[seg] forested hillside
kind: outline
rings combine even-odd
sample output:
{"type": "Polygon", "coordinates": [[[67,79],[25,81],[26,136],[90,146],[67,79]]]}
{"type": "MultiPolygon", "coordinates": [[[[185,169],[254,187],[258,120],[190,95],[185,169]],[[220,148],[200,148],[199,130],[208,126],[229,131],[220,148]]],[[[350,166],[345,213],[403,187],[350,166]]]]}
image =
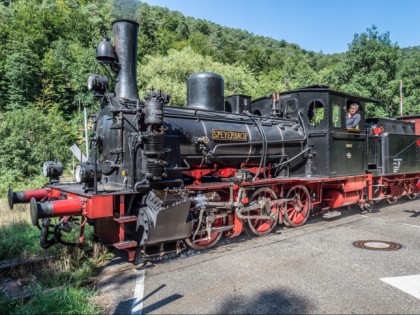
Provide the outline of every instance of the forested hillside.
{"type": "Polygon", "coordinates": [[[382,33],[374,25],[361,34],[355,34],[345,53],[330,55],[303,50],[295,43],[289,43],[251,34],[246,31],[223,27],[208,21],[191,18],[165,8],[153,7],[135,0],[2,0],[0,4],[0,157],[1,192],[16,180],[26,184],[28,180],[37,179],[42,161],[52,157],[71,162],[70,152],[66,147],[77,141],[81,124],[80,105],[87,105],[93,113],[97,105],[86,89],[86,80],[90,73],[108,74],[96,63],[94,46],[106,35],[111,35],[111,22],[117,18],[128,18],[140,21],[138,83],[142,96],[150,85],[168,92],[172,95],[171,105],[183,106],[186,96],[186,79],[191,73],[199,71],[215,71],[225,78],[226,94],[241,93],[256,97],[275,91],[285,91],[287,79],[290,88],[316,84],[328,85],[332,88],[382,100],[382,105],[368,108],[368,115],[386,117],[397,116],[399,108],[399,79],[404,81],[404,114],[420,113],[420,47],[401,49],[388,32],[382,33]]]}

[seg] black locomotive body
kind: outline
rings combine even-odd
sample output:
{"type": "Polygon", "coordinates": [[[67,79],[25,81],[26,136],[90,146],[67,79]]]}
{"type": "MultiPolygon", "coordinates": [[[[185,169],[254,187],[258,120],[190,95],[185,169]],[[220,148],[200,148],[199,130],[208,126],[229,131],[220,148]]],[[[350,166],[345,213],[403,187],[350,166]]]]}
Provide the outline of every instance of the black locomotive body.
{"type": "MultiPolygon", "coordinates": [[[[313,86],[280,94],[280,100],[279,105],[285,117],[294,118],[300,115],[302,119],[302,123],[307,138],[306,145],[315,149],[312,159],[307,163],[306,171],[299,174],[308,177],[329,177],[366,174],[365,148],[367,135],[363,127],[365,102],[371,102],[372,100],[332,90],[325,86],[313,86]],[[345,117],[346,110],[351,103],[359,103],[361,116],[360,128],[352,132],[346,128],[345,117]]],[[[270,109],[271,97],[265,97],[252,102],[252,109],[254,113],[264,115],[271,114],[270,109]]]]}
{"type": "Polygon", "coordinates": [[[420,167],[420,152],[418,142],[420,136],[415,134],[415,127],[414,123],[393,119],[380,119],[376,118],[367,120],[367,124],[375,126],[380,134],[379,138],[372,135],[368,138],[367,155],[369,170],[376,175],[381,176],[387,176],[397,174],[403,174],[416,173],[420,167]]]}
{"type": "Polygon", "coordinates": [[[44,163],[44,173],[52,179],[43,189],[8,193],[10,208],[16,203],[30,202],[31,219],[41,230],[41,246],[46,248],[62,240],[62,236],[75,216],[82,216],[82,227],[86,223],[93,224],[96,237],[128,251],[130,260],[140,261],[141,257],[181,250],[185,244],[195,249],[208,248],[215,245],[222,236],[235,237],[245,230],[256,236],[269,234],[279,222],[294,227],[303,225],[314,211],[328,217],[338,214],[333,209],[356,203],[365,208],[375,201],[385,199],[392,203],[402,196],[415,197],[420,176],[419,135],[415,135],[413,123],[389,119],[365,119],[365,104],[376,100],[335,91],[325,86],[314,86],[270,95],[254,100],[245,95],[224,96],[224,81],[220,75],[213,73],[196,73],[187,78],[187,107],[167,107],[169,96],[151,88],[144,100],[140,99],[136,85],[137,23],[125,19],[113,23],[114,44],[107,38],[99,44],[96,51],[98,61],[116,72],[115,93],[108,90],[108,78],[98,75],[90,75],[87,87],[94,92],[101,105],[95,119],[89,160],[81,162],[76,171],[77,184],[59,183],[60,168],[53,162],[44,163]],[[346,128],[346,113],[350,105],[359,104],[360,124],[354,128],[346,128]],[[57,223],[50,220],[55,217],[60,218],[57,223]]]}

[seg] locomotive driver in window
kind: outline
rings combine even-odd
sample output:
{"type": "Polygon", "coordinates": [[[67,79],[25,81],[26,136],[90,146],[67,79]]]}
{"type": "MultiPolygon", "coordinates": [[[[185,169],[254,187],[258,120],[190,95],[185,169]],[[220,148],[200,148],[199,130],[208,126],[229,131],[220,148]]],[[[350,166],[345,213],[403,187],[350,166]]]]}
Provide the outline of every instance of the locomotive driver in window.
{"type": "Polygon", "coordinates": [[[348,112],[346,116],[346,127],[349,128],[358,128],[358,124],[360,123],[361,117],[359,113],[358,114],[359,106],[357,103],[354,103],[350,105],[348,112]]]}

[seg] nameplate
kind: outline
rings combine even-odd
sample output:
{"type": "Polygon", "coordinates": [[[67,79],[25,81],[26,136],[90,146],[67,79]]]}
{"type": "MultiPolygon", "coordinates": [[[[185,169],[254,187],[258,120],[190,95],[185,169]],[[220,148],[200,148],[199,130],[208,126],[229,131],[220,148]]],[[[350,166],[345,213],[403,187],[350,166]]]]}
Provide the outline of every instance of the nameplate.
{"type": "Polygon", "coordinates": [[[247,132],[236,131],[226,130],[221,130],[213,129],[212,132],[212,140],[231,141],[248,141],[248,136],[247,132]]]}

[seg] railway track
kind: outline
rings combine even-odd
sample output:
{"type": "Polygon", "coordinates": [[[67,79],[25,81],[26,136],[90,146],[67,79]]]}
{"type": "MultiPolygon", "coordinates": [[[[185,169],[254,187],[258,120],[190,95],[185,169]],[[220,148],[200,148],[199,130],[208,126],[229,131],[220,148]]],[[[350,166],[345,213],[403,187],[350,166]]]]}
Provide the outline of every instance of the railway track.
{"type": "Polygon", "coordinates": [[[32,257],[24,259],[13,259],[2,261],[0,263],[0,275],[2,275],[18,270],[23,267],[28,267],[33,265],[37,265],[53,261],[59,258],[58,256],[44,256],[40,257],[32,257]]]}

